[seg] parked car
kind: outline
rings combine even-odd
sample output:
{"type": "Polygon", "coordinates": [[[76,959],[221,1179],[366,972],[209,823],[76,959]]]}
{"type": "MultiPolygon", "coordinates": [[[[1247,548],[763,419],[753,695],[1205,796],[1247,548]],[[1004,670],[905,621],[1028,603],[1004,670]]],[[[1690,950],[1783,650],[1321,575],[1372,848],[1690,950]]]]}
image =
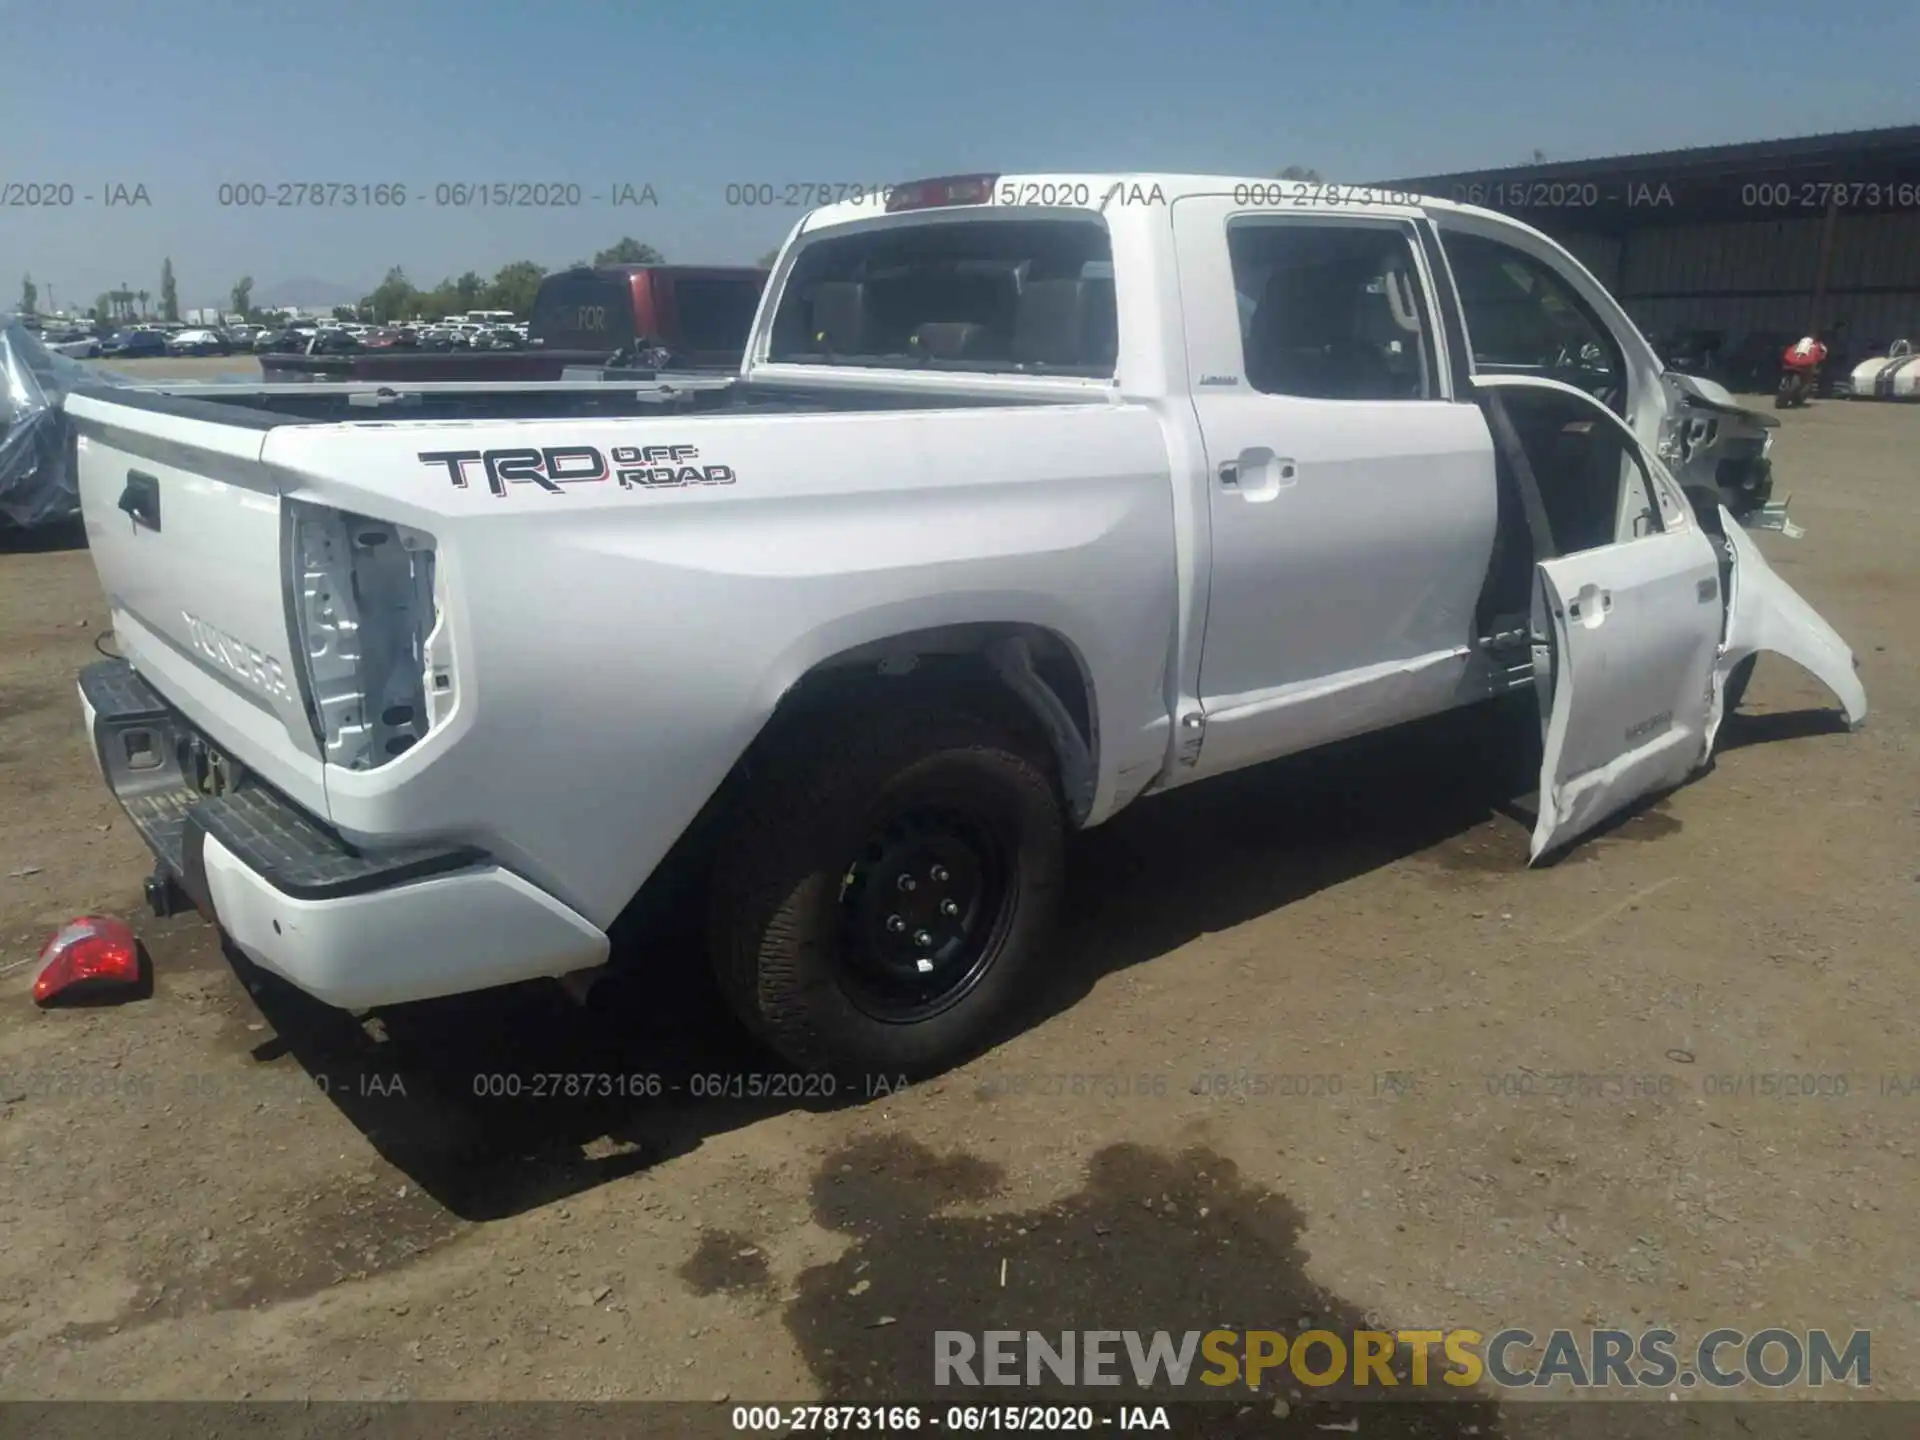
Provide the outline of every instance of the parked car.
{"type": "Polygon", "coordinates": [[[169,353],[166,335],[156,330],[127,329],[115,332],[100,346],[100,355],[110,358],[136,358],[164,356],[169,353]]]}
{"type": "Polygon", "coordinates": [[[165,339],[167,354],[182,356],[206,356],[230,354],[232,347],[225,335],[218,331],[210,329],[185,329],[171,334],[165,339]]]}
{"type": "Polygon", "coordinates": [[[123,656],[83,671],[79,691],[100,768],[158,859],[157,904],[184,892],[256,964],[331,1004],[359,1009],[605,967],[616,929],[654,966],[676,953],[644,942],[657,916],[684,912],[703,925],[720,988],[747,1024],[794,1066],[891,1074],[936,1070],[978,1049],[1047,972],[1068,830],[1098,825],[1141,798],[1466,704],[1537,693],[1542,742],[1535,861],[1708,765],[1739,667],[1765,647],[1811,670],[1858,725],[1868,708],[1848,645],[1775,574],[1740,524],[1657,453],[1681,412],[1660,360],[1606,290],[1545,234],[1492,211],[1370,191],[1363,225],[1344,186],[1284,214],[1249,211],[1231,177],[984,176],[905,184],[878,200],[814,210],[791,233],[735,375],[519,391],[358,386],[89,389],[70,398],[92,554],[123,656]],[[1169,205],[1021,206],[1021,195],[1149,189],[1169,205]]]}
{"type": "Polygon", "coordinates": [[[256,354],[273,353],[293,353],[304,349],[308,338],[288,328],[270,327],[261,330],[254,336],[251,347],[256,354]]]}
{"type": "Polygon", "coordinates": [[[72,358],[98,358],[103,350],[101,339],[87,331],[64,331],[59,339],[46,338],[48,349],[72,358]]]}

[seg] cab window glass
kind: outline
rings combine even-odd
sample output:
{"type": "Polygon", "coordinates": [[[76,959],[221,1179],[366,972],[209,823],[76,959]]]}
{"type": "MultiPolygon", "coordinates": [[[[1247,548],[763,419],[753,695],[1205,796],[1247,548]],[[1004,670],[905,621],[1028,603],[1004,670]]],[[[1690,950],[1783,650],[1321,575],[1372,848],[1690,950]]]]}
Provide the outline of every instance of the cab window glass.
{"type": "Polygon", "coordinates": [[[1538,375],[1572,384],[1624,414],[1625,361],[1611,333],[1560,276],[1536,258],[1500,242],[1465,233],[1443,232],[1443,246],[1458,294],[1476,372],[1538,375]]]}

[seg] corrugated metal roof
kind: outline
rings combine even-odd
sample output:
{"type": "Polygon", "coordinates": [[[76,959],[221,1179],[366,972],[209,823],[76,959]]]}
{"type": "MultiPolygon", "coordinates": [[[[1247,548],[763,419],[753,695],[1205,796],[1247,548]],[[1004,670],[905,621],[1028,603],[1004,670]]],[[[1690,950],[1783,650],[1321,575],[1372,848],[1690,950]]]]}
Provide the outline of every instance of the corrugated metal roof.
{"type": "Polygon", "coordinates": [[[1904,157],[1920,164],[1920,124],[1720,145],[1703,146],[1565,161],[1556,160],[1368,182],[1375,187],[1421,188],[1490,177],[1523,181],[1609,174],[1626,175],[1657,173],[1667,179],[1704,175],[1737,167],[1756,167],[1779,163],[1840,162],[1853,157],[1882,159],[1890,152],[1906,152],[1904,157]]]}

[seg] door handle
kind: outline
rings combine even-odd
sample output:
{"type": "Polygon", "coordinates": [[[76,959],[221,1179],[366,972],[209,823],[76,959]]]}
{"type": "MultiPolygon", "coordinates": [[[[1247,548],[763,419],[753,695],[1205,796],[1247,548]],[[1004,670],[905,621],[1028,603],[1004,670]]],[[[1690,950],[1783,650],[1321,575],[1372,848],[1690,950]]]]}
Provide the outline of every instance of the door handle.
{"type": "Polygon", "coordinates": [[[161,529],[160,494],[157,476],[130,469],[117,508],[130,516],[136,525],[144,525],[157,532],[161,529]]]}
{"type": "Polygon", "coordinates": [[[1595,627],[1602,623],[1612,607],[1612,593],[1589,586],[1583,589],[1577,598],[1567,604],[1567,618],[1571,621],[1582,622],[1590,628],[1595,627]]]}
{"type": "Polygon", "coordinates": [[[1263,446],[1244,450],[1232,461],[1221,463],[1218,471],[1221,484],[1249,502],[1266,502],[1275,499],[1281,491],[1294,485],[1297,480],[1297,462],[1292,458],[1279,456],[1263,446]]]}

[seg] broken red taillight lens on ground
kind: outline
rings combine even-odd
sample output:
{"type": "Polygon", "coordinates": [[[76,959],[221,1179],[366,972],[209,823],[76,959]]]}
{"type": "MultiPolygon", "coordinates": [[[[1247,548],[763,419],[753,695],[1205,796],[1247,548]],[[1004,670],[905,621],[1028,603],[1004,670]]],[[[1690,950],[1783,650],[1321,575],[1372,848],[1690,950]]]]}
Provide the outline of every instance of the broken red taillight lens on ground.
{"type": "Polygon", "coordinates": [[[44,1006],[63,998],[77,998],[114,990],[138,988],[142,979],[139,943],[130,925],[113,917],[81,916],[62,926],[47,943],[40,956],[41,966],[32,989],[35,1002],[44,1006]]]}

